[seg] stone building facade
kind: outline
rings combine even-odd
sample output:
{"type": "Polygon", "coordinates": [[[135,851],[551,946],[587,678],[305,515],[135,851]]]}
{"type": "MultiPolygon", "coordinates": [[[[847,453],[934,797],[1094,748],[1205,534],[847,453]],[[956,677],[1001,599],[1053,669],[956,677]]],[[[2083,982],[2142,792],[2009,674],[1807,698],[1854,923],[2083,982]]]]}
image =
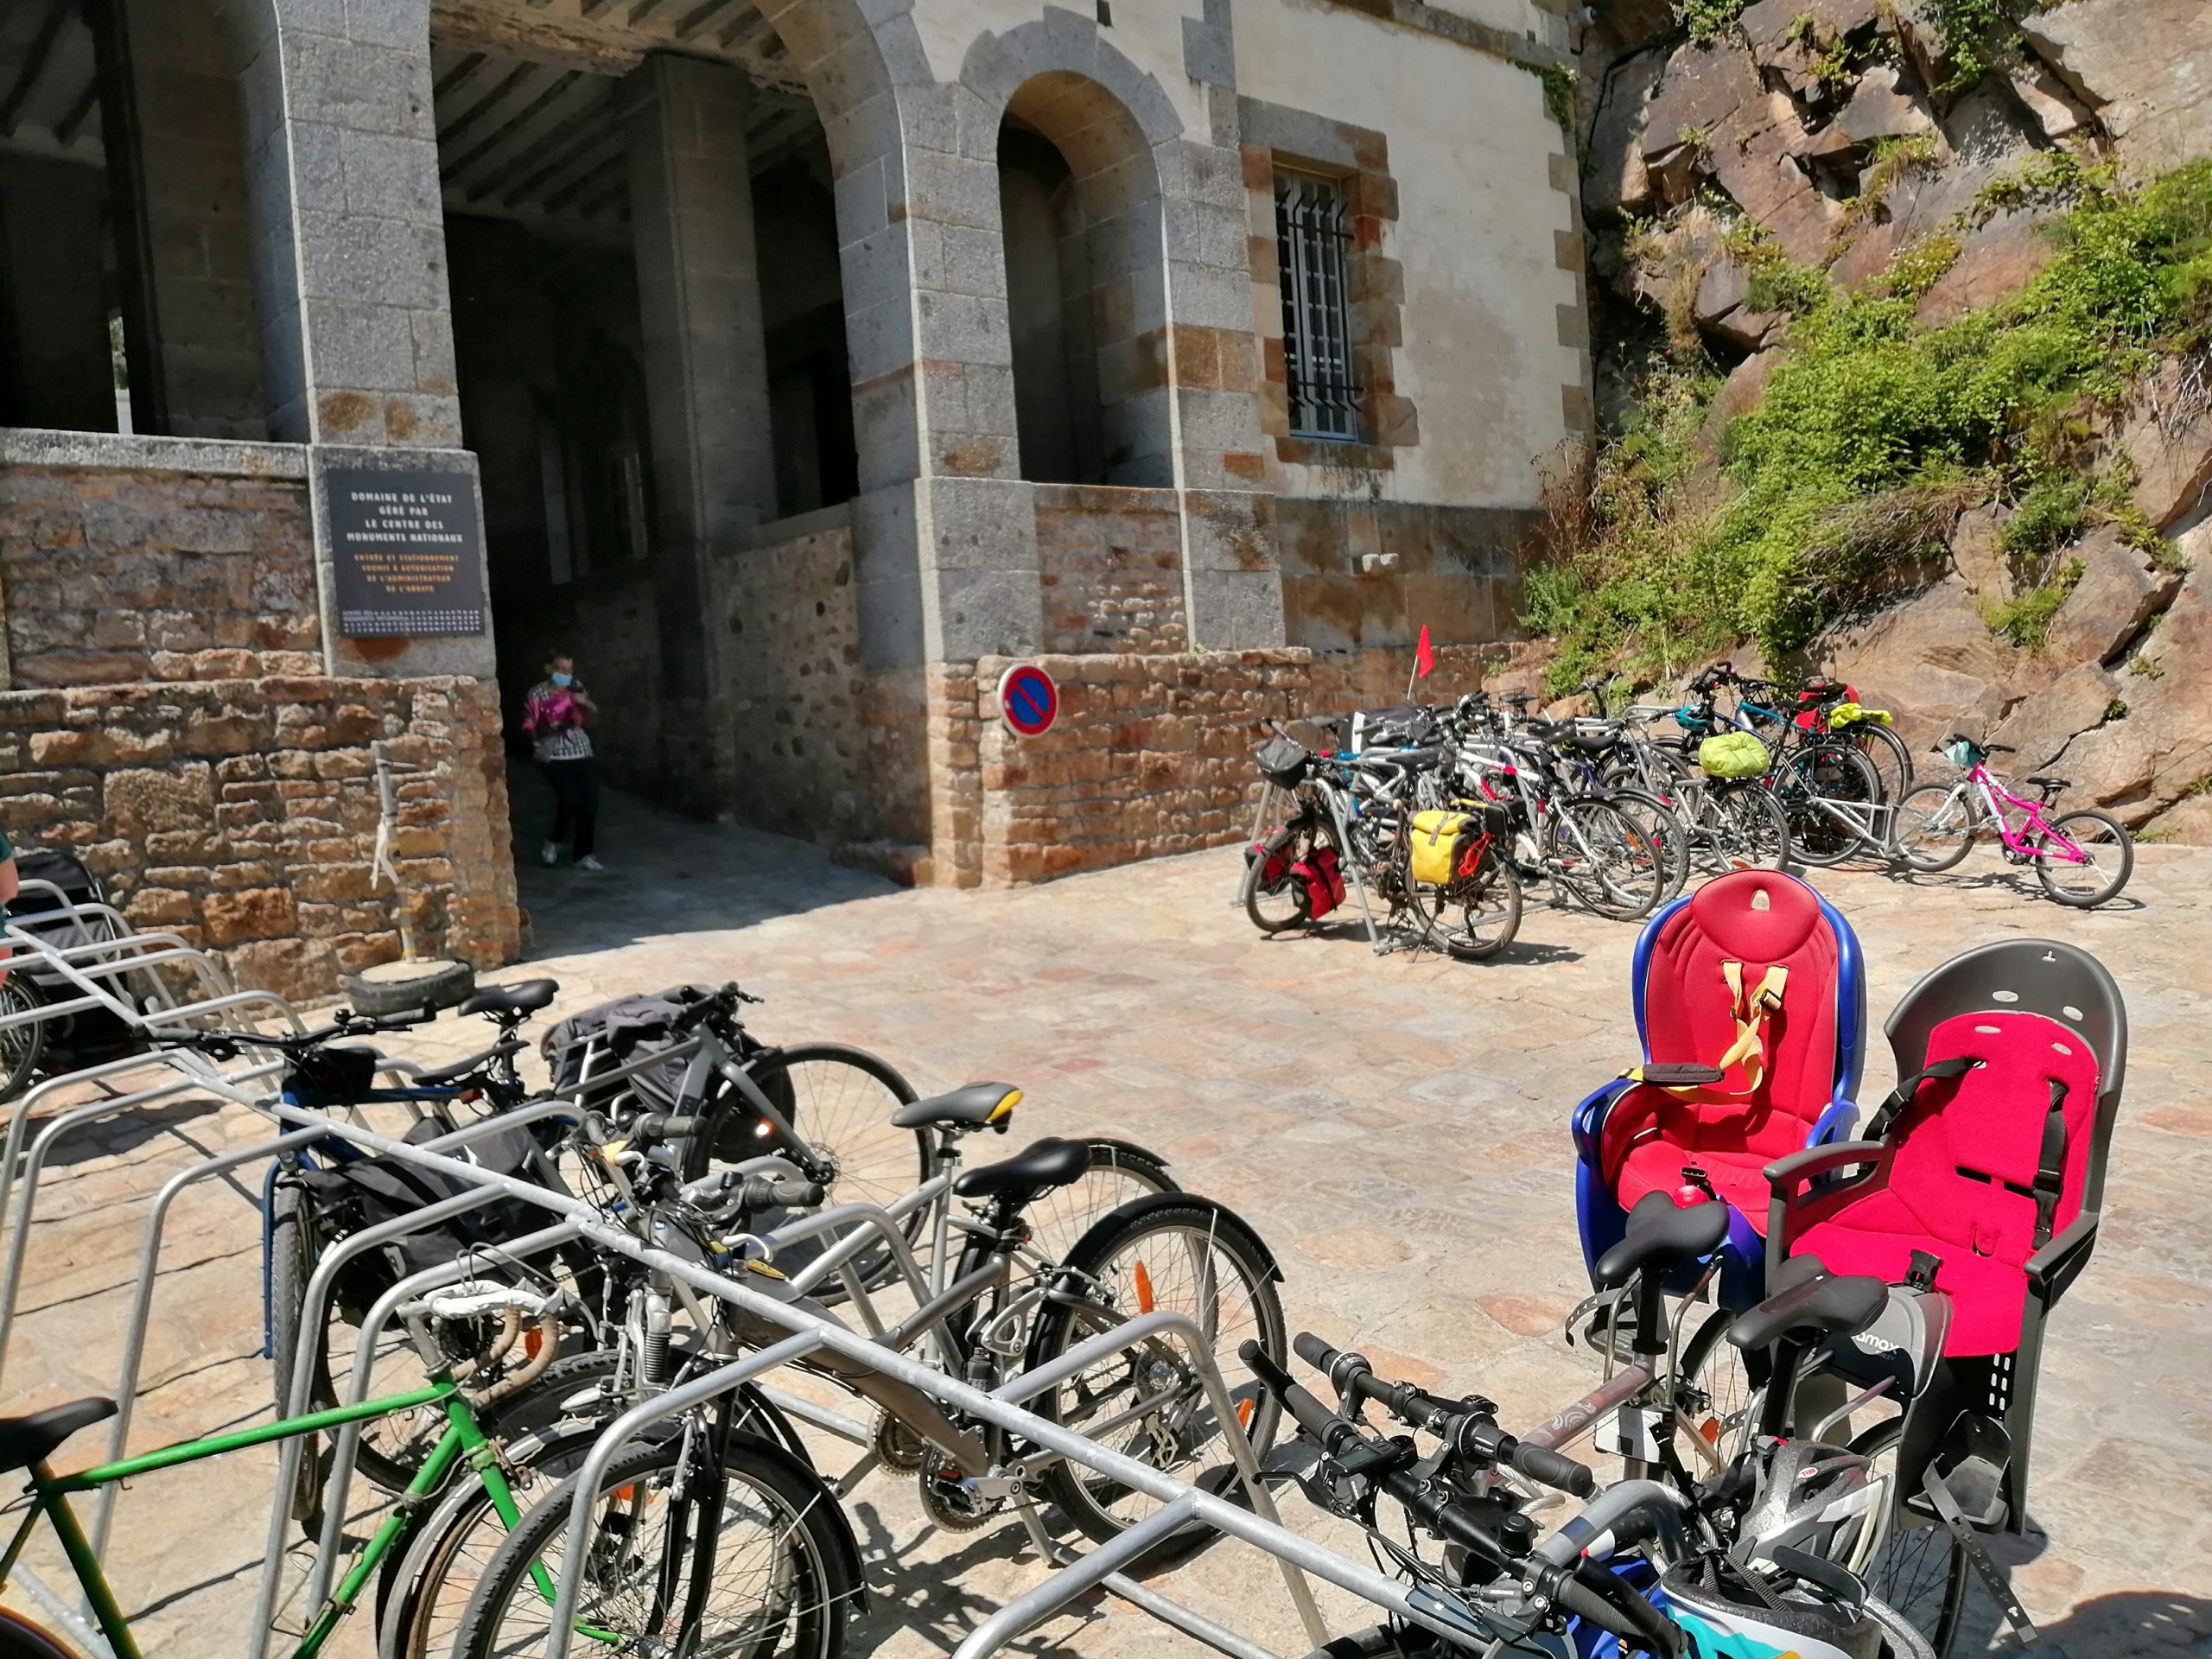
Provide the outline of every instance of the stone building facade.
{"type": "MultiPolygon", "coordinates": [[[[1591,425],[1574,169],[1546,89],[1567,61],[1567,0],[25,0],[0,16],[0,613],[6,732],[76,729],[126,695],[188,732],[205,686],[239,713],[235,734],[369,728],[289,711],[344,706],[439,750],[448,818],[503,811],[494,728],[554,649],[575,653],[606,711],[601,744],[613,777],[689,809],[789,830],[928,881],[1020,880],[1233,836],[1253,723],[1392,690],[1422,626],[1468,673],[1481,645],[1512,638],[1542,467],[1591,425]],[[331,480],[366,467],[447,474],[479,512],[493,626],[480,632],[357,638],[341,607],[331,480]],[[998,668],[1029,657],[1065,677],[1071,730],[1020,747],[992,718],[998,668]]],[[[449,948],[491,960],[514,938],[502,833],[419,855],[451,861],[449,948]]],[[[85,778],[34,786],[29,765],[0,750],[3,822],[110,848],[130,838],[85,778]]],[[[295,895],[296,936],[330,939],[329,963],[388,948],[360,898],[295,895]]],[[[251,776],[204,755],[217,842],[251,776]]],[[[284,764],[340,772],[304,741],[284,764]]],[[[245,874],[144,890],[214,893],[245,874]]],[[[200,868],[253,862],[226,842],[200,868]]]]}

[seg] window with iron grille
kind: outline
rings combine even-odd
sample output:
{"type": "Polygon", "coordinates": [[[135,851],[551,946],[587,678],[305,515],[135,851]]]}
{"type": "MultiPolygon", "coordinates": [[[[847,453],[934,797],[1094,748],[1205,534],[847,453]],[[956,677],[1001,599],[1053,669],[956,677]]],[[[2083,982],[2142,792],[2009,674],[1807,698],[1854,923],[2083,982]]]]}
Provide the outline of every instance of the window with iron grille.
{"type": "Polygon", "coordinates": [[[1275,187],[1278,251],[1291,431],[1296,435],[1346,440],[1357,438],[1359,391],[1352,374],[1346,274],[1351,217],[1345,191],[1334,181],[1294,174],[1278,174],[1275,187]]]}

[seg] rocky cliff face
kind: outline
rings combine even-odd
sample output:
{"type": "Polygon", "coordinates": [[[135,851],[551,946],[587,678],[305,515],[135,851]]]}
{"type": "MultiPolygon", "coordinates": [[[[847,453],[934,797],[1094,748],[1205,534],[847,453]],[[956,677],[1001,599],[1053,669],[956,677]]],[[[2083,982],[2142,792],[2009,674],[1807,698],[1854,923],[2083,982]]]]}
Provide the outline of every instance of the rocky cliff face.
{"type": "MultiPolygon", "coordinates": [[[[1934,327],[2019,291],[2052,257],[2052,203],[2007,185],[2057,149],[2145,178],[2212,154],[2212,6],[2204,0],[2067,0],[2016,7],[2011,24],[1982,37],[1961,37],[1958,0],[1759,0],[1731,17],[1726,0],[1604,0],[1582,20],[1584,205],[1617,338],[1663,324],[1677,353],[1703,352],[1727,377],[1708,420],[1713,433],[1757,404],[1767,376],[1789,348],[1787,316],[1766,308],[1743,232],[1847,291],[1882,276],[1900,257],[1932,250],[1942,273],[1917,293],[1919,320],[1934,327]]],[[[2099,466],[2126,481],[2129,534],[2107,521],[2026,569],[2006,548],[2007,506],[1993,503],[1959,514],[1945,556],[1811,643],[1794,667],[1834,674],[1895,711],[1916,742],[1962,728],[2018,747],[2010,771],[2056,771],[2075,780],[2069,802],[2094,800],[2129,822],[2184,840],[2212,838],[2212,363],[2203,354],[2165,362],[2084,436],[2099,466]],[[2043,598],[2033,630],[1999,631],[2033,586],[2043,598]]],[[[1600,388],[1626,395],[1600,364],[1600,388]]]]}

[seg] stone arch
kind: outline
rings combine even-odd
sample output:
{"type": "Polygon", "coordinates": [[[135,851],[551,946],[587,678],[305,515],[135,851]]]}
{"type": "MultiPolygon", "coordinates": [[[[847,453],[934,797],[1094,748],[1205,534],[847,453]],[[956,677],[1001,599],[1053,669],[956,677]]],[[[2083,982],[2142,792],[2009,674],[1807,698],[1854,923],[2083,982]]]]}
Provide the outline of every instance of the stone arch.
{"type": "Polygon", "coordinates": [[[1179,136],[1182,123],[1158,84],[1094,35],[1046,22],[985,38],[970,54],[961,86],[975,105],[961,129],[976,143],[988,134],[996,179],[1014,407],[1022,477],[1037,481],[1164,486],[1174,482],[1160,153],[1179,136]]]}

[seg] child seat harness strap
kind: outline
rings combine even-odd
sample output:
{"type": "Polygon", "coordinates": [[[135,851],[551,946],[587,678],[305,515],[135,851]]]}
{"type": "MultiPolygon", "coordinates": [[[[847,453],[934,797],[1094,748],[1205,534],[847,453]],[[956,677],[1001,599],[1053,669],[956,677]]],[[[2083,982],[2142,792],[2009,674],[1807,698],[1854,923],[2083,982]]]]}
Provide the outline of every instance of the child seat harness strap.
{"type": "Polygon", "coordinates": [[[1782,965],[1770,966],[1756,987],[1746,993],[1742,963],[1725,960],[1719,968],[1730,997],[1729,1008],[1737,1033],[1728,1049],[1711,1065],[1648,1063],[1624,1072],[1624,1079],[1649,1084],[1688,1102],[1709,1103],[1741,1099],[1758,1093],[1765,1077],[1767,1026],[1770,1016],[1782,1009],[1789,971],[1782,965]],[[1730,1071],[1742,1065],[1745,1086],[1738,1091],[1716,1089],[1730,1071]]]}

